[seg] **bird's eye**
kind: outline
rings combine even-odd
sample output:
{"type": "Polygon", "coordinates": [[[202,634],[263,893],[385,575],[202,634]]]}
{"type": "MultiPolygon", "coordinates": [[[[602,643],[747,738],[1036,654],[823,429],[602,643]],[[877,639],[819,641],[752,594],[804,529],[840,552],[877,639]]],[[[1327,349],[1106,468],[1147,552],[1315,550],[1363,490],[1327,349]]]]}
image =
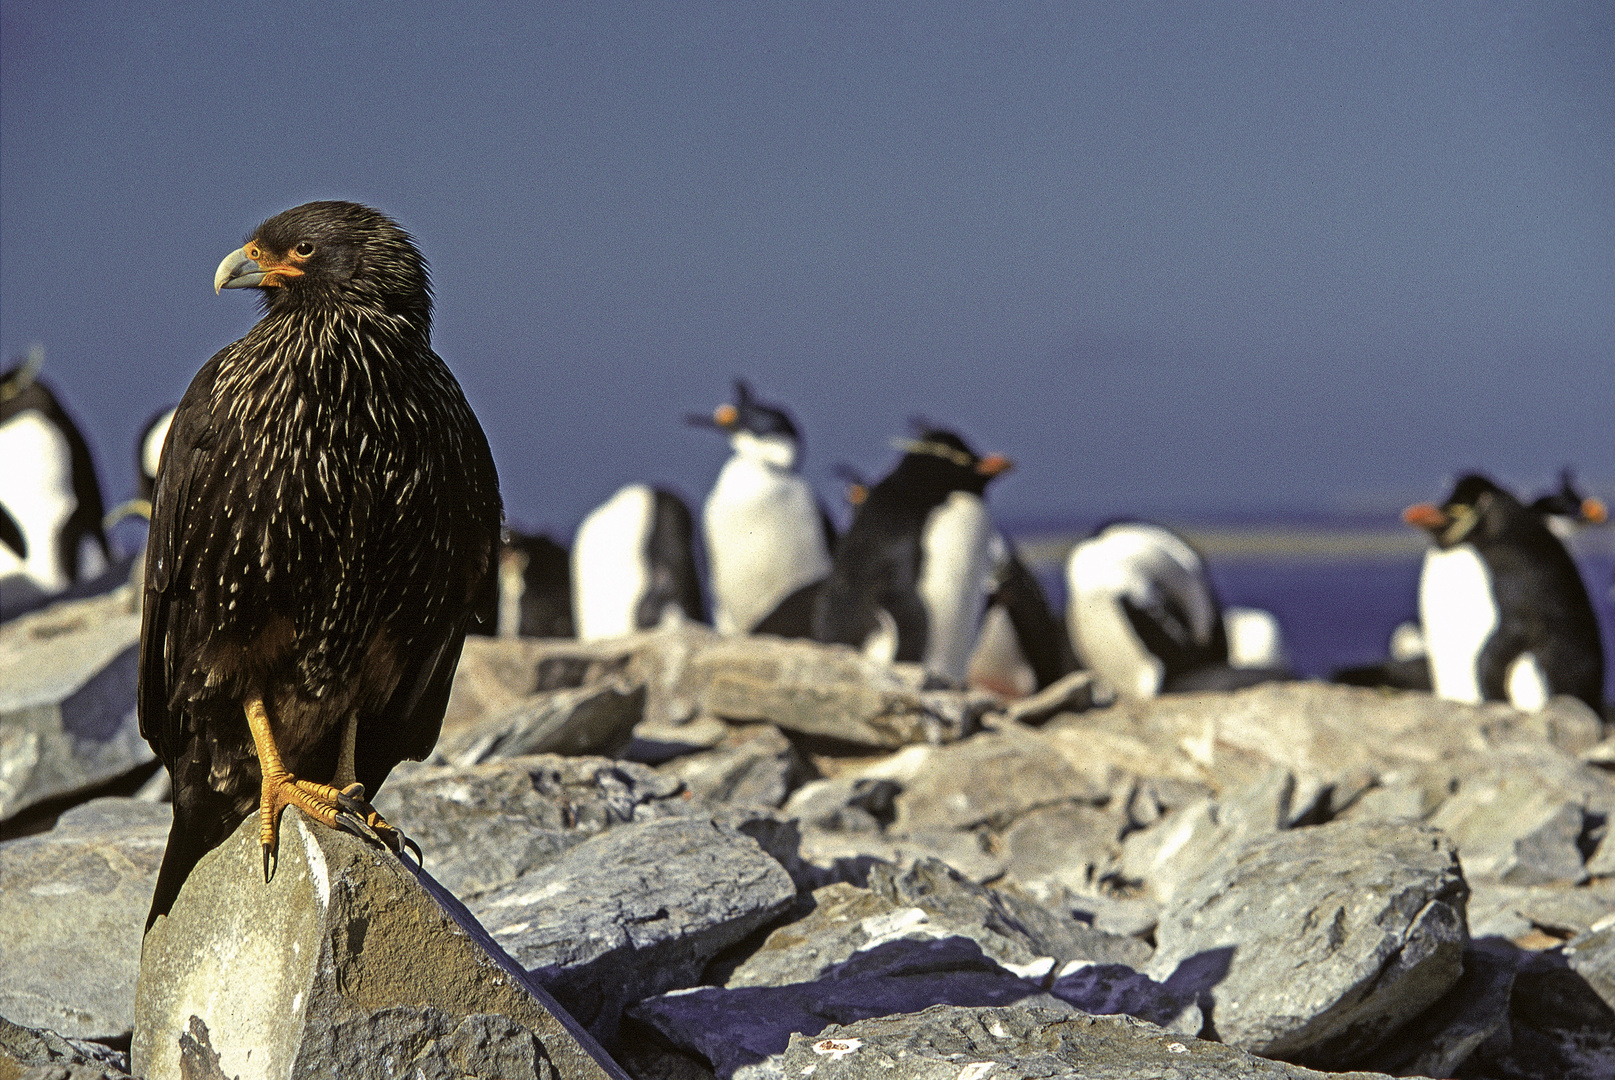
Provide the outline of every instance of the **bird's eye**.
{"type": "Polygon", "coordinates": [[[315,251],[315,246],[312,242],[304,241],[296,245],[294,250],[296,255],[306,258],[312,255],[315,251]]]}

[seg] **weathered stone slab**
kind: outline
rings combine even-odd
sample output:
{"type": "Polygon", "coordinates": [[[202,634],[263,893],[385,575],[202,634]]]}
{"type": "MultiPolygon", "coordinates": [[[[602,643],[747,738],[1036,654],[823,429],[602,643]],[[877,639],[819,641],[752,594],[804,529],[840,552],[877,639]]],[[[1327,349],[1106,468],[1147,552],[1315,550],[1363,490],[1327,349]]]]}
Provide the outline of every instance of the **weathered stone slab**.
{"type": "Polygon", "coordinates": [[[167,916],[161,917],[146,936],[136,1007],[132,1070],[150,1080],[181,1077],[185,1037],[198,1044],[204,1031],[223,1076],[393,1078],[408,1070],[430,1075],[496,1074],[513,1077],[623,1077],[611,1060],[504,956],[490,953],[446,912],[397,858],[348,834],[313,823],[291,809],[283,815],[275,877],[265,884],[255,819],[250,817],[225,843],[201,859],[167,916]]]}
{"type": "Polygon", "coordinates": [[[676,758],[659,768],[663,775],[680,780],[696,799],[709,804],[736,803],[780,807],[795,789],[814,777],[813,768],[779,730],[771,725],[744,725],[734,729],[722,745],[710,750],[676,758]]]}
{"type": "Polygon", "coordinates": [[[1596,927],[1568,942],[1564,948],[1569,968],[1584,979],[1592,989],[1611,1009],[1615,1011],[1615,912],[1613,912],[1596,927]]]}
{"type": "Polygon", "coordinates": [[[1144,971],[1160,981],[1182,984],[1190,972],[1199,983],[1200,1001],[1222,1041],[1260,1054],[1325,1067],[1351,1064],[1447,992],[1461,974],[1461,955],[1468,941],[1463,912],[1467,891],[1452,844],[1436,831],[1408,825],[1340,823],[1283,832],[1250,841],[1227,862],[1184,890],[1164,912],[1157,930],[1158,951],[1144,971]]]}
{"type": "Polygon", "coordinates": [[[1128,822],[1119,811],[1072,802],[1032,810],[1015,821],[1000,837],[1008,874],[1022,884],[1045,882],[1056,884],[1077,893],[1095,890],[1100,879],[1121,855],[1120,837],[1128,822]]]}
{"type": "Polygon", "coordinates": [[[484,714],[475,721],[458,725],[453,733],[441,739],[431,758],[434,762],[462,767],[502,758],[547,753],[617,755],[629,745],[635,725],[643,719],[646,690],[643,685],[633,685],[618,677],[581,687],[535,692],[504,708],[484,714]]]}
{"type": "Polygon", "coordinates": [[[751,838],[709,817],[691,816],[619,826],[570,849],[560,859],[477,898],[470,907],[505,949],[608,1045],[614,1043],[621,1010],[626,1003],[697,982],[705,965],[719,952],[785,910],[795,900],[796,888],[784,868],[751,838]]]}
{"type": "Polygon", "coordinates": [[[814,869],[818,885],[840,881],[862,886],[867,883],[869,873],[875,866],[892,865],[904,870],[925,859],[939,859],[973,882],[984,882],[1000,878],[1006,869],[1003,859],[985,850],[980,837],[974,833],[951,830],[918,834],[853,832],[806,828],[802,832],[799,853],[803,862],[814,869]]]}
{"type": "Polygon", "coordinates": [[[1127,1016],[1095,1016],[1025,1003],[1011,1007],[984,1008],[937,1005],[920,1012],[844,1023],[792,1038],[775,1075],[830,1080],[979,1080],[1001,1077],[1080,1077],[1084,1080],[1138,1080],[1149,1076],[1183,1080],[1376,1080],[1385,1074],[1319,1072],[1278,1061],[1265,1060],[1238,1049],[1185,1036],[1127,1016]]]}
{"type": "Polygon", "coordinates": [[[896,781],[882,778],[844,776],[812,780],[792,792],[782,808],[784,812],[798,819],[804,828],[814,828],[835,832],[878,833],[895,818],[894,800],[902,788],[896,781]]]}
{"type": "Polygon", "coordinates": [[[455,894],[465,899],[506,883],[559,857],[564,851],[613,826],[684,810],[679,782],[643,765],[597,757],[551,755],[519,757],[462,768],[403,763],[394,771],[373,802],[379,811],[421,846],[426,869],[455,894]]]}
{"type": "Polygon", "coordinates": [[[1474,937],[1493,936],[1519,941],[1537,932],[1562,939],[1584,933],[1615,912],[1615,880],[1601,879],[1579,886],[1553,885],[1517,886],[1482,878],[1471,881],[1471,895],[1468,905],[1470,932],[1474,937]]]}
{"type": "Polygon", "coordinates": [[[47,1029],[70,1038],[109,1040],[125,1037],[132,1031],[134,992],[139,969],[141,934],[172,819],[170,807],[126,798],[103,798],[66,811],[51,831],[0,844],[0,1013],[26,1027],[47,1029]]]}
{"type": "Polygon", "coordinates": [[[1074,671],[1062,677],[1040,691],[1010,703],[1004,710],[1005,718],[1010,723],[1037,726],[1062,713],[1077,713],[1085,711],[1101,703],[1109,704],[1109,696],[1101,692],[1097,678],[1090,671],[1074,671]]]}
{"type": "Polygon", "coordinates": [[[1566,793],[1542,786],[1538,776],[1496,768],[1462,778],[1458,790],[1428,819],[1428,824],[1447,833],[1456,843],[1467,877],[1490,877],[1507,883],[1525,885],[1561,882],[1575,884],[1587,879],[1578,842],[1585,826],[1583,804],[1566,793]]]}
{"type": "Polygon", "coordinates": [[[648,999],[629,1009],[631,1018],[652,1028],[678,1048],[701,1055],[720,1077],[800,1075],[778,1073],[777,1059],[796,1033],[814,1034],[830,1024],[917,1011],[939,1003],[982,1006],[1029,1002],[1064,1011],[1072,1008],[1040,990],[1035,983],[1018,978],[982,954],[976,943],[960,936],[928,940],[898,939],[869,949],[836,966],[816,981],[775,987],[698,988],[648,999]]]}
{"type": "Polygon", "coordinates": [[[19,1025],[0,1015],[0,1078],[14,1080],[131,1080],[128,1070],[128,1055],[98,1043],[66,1038],[49,1029],[35,1029],[19,1025]]]}
{"type": "Polygon", "coordinates": [[[895,801],[897,830],[907,832],[950,829],[967,830],[983,824],[1001,829],[1032,809],[1069,802],[1102,803],[1110,793],[1049,748],[1034,732],[1005,729],[983,732],[961,742],[940,748],[926,760],[922,769],[905,783],[895,801]]]}
{"type": "Polygon", "coordinates": [[[130,590],[124,587],[107,596],[56,604],[0,626],[0,821],[44,800],[91,788],[150,764],[155,756],[139,734],[135,706],[140,616],[130,611],[130,590]]]}

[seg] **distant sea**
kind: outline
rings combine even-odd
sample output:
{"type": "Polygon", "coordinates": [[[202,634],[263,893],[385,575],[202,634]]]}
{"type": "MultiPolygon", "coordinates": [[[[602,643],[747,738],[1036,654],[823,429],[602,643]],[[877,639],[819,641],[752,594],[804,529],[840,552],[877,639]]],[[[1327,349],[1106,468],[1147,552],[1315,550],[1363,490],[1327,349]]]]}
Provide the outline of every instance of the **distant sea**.
{"type": "MultiPolygon", "coordinates": [[[[1262,608],[1272,613],[1281,625],[1291,663],[1303,676],[1326,678],[1340,668],[1384,660],[1391,631],[1401,622],[1417,620],[1417,586],[1425,543],[1420,533],[1393,520],[1296,517],[1207,521],[1156,519],[1182,533],[1203,554],[1222,605],[1262,608]]],[[[1605,699],[1615,701],[1615,527],[1605,526],[1581,530],[1569,543],[1599,618],[1606,663],[1605,699]]],[[[1064,560],[1074,542],[1091,533],[1099,521],[1075,520],[1007,525],[1006,529],[1059,612],[1065,605],[1064,560]]]]}

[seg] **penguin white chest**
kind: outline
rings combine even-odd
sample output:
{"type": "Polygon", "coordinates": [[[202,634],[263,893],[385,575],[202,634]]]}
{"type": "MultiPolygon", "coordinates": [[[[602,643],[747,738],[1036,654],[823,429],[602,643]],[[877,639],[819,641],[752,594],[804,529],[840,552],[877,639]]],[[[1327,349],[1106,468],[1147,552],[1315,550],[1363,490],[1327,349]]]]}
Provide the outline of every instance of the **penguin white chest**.
{"type": "Polygon", "coordinates": [[[636,631],[635,614],[651,578],[646,553],[654,515],[654,493],[646,485],[627,485],[588,516],[580,525],[573,545],[572,568],[576,631],[581,641],[622,636],[636,631]]]}
{"type": "Polygon", "coordinates": [[[927,615],[927,637],[923,656],[926,669],[961,685],[967,679],[970,656],[975,646],[995,564],[994,543],[996,535],[983,501],[977,495],[956,491],[928,515],[922,533],[918,591],[927,615]]]}
{"type": "Polygon", "coordinates": [[[832,568],[816,500],[809,484],[799,474],[737,455],[726,464],[704,507],[703,518],[714,603],[714,622],[720,633],[747,633],[793,591],[827,576],[832,568]]]}
{"type": "Polygon", "coordinates": [[[0,543],[0,576],[21,572],[46,591],[58,592],[70,583],[58,559],[58,537],[78,505],[74,491],[71,446],[66,436],[36,411],[21,412],[0,426],[0,484],[0,500],[21,530],[27,549],[26,558],[20,558],[8,547],[0,543]]]}
{"type": "Polygon", "coordinates": [[[1477,657],[1497,627],[1499,619],[1491,575],[1479,553],[1467,543],[1445,550],[1433,550],[1426,553],[1420,579],[1419,599],[1420,617],[1430,664],[1433,687],[1437,697],[1475,703],[1483,700],[1477,673],[1477,657]]]}

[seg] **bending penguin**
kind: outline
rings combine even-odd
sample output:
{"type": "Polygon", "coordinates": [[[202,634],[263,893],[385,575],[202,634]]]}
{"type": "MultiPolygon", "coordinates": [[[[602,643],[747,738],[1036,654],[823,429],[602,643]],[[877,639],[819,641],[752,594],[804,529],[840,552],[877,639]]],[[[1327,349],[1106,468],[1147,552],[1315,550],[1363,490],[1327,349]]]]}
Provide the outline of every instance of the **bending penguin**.
{"type": "Polygon", "coordinates": [[[1228,626],[1201,557],[1188,542],[1167,528],[1143,522],[1119,522],[1105,526],[1074,547],[1067,561],[1068,627],[1076,657],[1124,698],[1149,698],[1165,692],[1238,688],[1292,676],[1283,663],[1276,625],[1266,613],[1235,616],[1235,628],[1254,627],[1262,647],[1243,646],[1231,663],[1228,626]]]}
{"type": "Polygon", "coordinates": [[[921,662],[932,675],[963,685],[997,567],[1004,561],[1003,543],[989,517],[983,498],[987,484],[1013,466],[1003,455],[978,456],[957,434],[940,428],[922,427],[917,438],[897,443],[906,453],[891,473],[870,489],[837,547],[833,568],[814,601],[813,628],[816,640],[849,644],[891,660],[921,662]]]}
{"type": "Polygon", "coordinates": [[[705,502],[702,516],[716,630],[725,634],[765,633],[788,637],[810,637],[813,593],[831,571],[835,533],[810,484],[797,471],[801,456],[801,437],[791,417],[780,407],[757,399],[744,379],[734,382],[735,402],[719,405],[710,416],[692,415],[686,419],[693,426],[711,427],[726,433],[733,451],[705,502]]]}
{"type": "Polygon", "coordinates": [[[1601,712],[1604,664],[1596,617],[1577,568],[1562,543],[1550,533],[1542,514],[1527,507],[1483,475],[1462,476],[1443,505],[1417,504],[1404,512],[1404,520],[1428,532],[1436,545],[1426,553],[1420,579],[1418,607],[1436,695],[1458,701],[1506,700],[1522,710],[1541,709],[1554,694],[1569,694],[1601,712]]]}
{"type": "Polygon", "coordinates": [[[112,558],[102,524],[103,504],[89,447],[81,432],[49,387],[38,376],[44,352],[35,348],[27,360],[0,374],[0,491],[0,506],[11,525],[0,528],[0,577],[21,579],[6,589],[9,615],[13,592],[27,604],[25,593],[52,595],[106,570],[112,558]]]}
{"type": "Polygon", "coordinates": [[[671,623],[702,620],[703,604],[695,557],[693,516],[683,500],[668,490],[630,483],[585,517],[578,529],[571,554],[572,611],[577,637],[583,641],[614,637],[671,623]]]}

